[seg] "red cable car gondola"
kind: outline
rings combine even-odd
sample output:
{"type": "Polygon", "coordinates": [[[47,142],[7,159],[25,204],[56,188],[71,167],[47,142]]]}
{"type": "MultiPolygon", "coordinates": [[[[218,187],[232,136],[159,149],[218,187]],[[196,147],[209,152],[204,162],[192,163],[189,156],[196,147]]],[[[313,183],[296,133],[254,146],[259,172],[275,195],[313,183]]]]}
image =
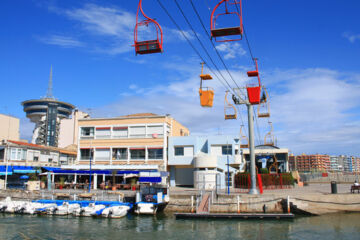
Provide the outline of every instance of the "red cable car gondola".
{"type": "Polygon", "coordinates": [[[258,86],[254,85],[248,85],[247,88],[248,99],[251,105],[252,104],[259,104],[260,102],[261,84],[258,69],[257,59],[255,57],[254,61],[255,61],[256,70],[254,71],[248,71],[247,73],[248,77],[257,77],[258,79],[258,86]]]}
{"type": "Polygon", "coordinates": [[[145,54],[158,53],[163,51],[163,33],[161,28],[158,22],[157,22],[153,19],[149,18],[143,11],[142,6],[142,0],[139,0],[139,1],[136,18],[136,25],[134,31],[134,43],[136,55],[139,54],[145,54]],[[149,26],[149,24],[153,24],[155,26],[156,30],[156,39],[149,40],[143,41],[138,41],[138,27],[149,26]],[[146,19],[139,22],[139,12],[143,13],[142,14],[146,19]],[[159,37],[160,34],[160,39],[159,37]]]}
{"type": "Polygon", "coordinates": [[[242,13],[241,0],[232,0],[232,4],[229,0],[221,0],[215,7],[212,12],[211,17],[211,37],[214,37],[216,42],[222,42],[237,41],[242,39],[243,30],[242,13]],[[239,19],[239,25],[231,27],[223,28],[216,28],[216,21],[219,16],[226,15],[231,15],[229,14],[236,15],[239,19]],[[220,13],[214,16],[215,12],[217,9],[223,2],[225,5],[225,13],[220,13]],[[234,36],[239,34],[240,38],[234,39],[227,39],[217,40],[218,37],[234,36]],[[228,6],[229,5],[234,5],[236,6],[238,11],[230,12],[229,13],[228,6]]]}

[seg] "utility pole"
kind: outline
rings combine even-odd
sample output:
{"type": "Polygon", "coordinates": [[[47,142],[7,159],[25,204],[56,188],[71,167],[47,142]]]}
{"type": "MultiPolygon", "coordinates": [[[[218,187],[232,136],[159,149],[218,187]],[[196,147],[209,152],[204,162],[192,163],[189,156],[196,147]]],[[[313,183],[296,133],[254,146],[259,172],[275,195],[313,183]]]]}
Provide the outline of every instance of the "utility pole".
{"type": "Polygon", "coordinates": [[[253,110],[253,106],[249,103],[250,104],[245,104],[247,105],[248,115],[248,125],[249,139],[249,143],[250,163],[250,167],[251,183],[251,187],[249,193],[250,194],[259,194],[259,193],[256,187],[256,171],[255,158],[254,129],[254,121],[253,110]]]}

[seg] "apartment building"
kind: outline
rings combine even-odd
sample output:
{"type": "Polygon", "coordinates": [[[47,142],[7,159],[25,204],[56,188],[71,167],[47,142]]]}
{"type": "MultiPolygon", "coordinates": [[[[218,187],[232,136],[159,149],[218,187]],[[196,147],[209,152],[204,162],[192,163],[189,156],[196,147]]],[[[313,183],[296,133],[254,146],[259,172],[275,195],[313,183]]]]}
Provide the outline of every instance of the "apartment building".
{"type": "Polygon", "coordinates": [[[335,172],[342,171],[341,156],[330,156],[330,170],[335,172]]]}
{"type": "MultiPolygon", "coordinates": [[[[15,173],[19,168],[27,167],[27,172],[21,171],[24,173],[28,173],[33,172],[35,168],[46,167],[58,167],[62,165],[74,164],[76,157],[76,151],[71,150],[45,146],[28,143],[19,141],[8,140],[6,141],[2,141],[0,147],[0,166],[3,169],[0,171],[0,175],[5,175],[4,170],[4,166],[8,165],[10,169],[14,169],[15,173]]],[[[8,174],[12,174],[12,171],[8,171],[8,174]]]]}
{"type": "Polygon", "coordinates": [[[303,155],[294,156],[290,156],[289,158],[290,166],[291,164],[290,169],[297,170],[301,172],[320,171],[327,171],[331,170],[330,156],[329,155],[317,154],[310,155],[302,154],[303,155]]]}
{"type": "Polygon", "coordinates": [[[185,136],[189,135],[189,130],[169,115],[158,115],[150,113],[141,113],[112,118],[99,118],[79,119],[78,156],[75,165],[64,167],[70,169],[85,170],[89,169],[91,163],[92,169],[105,170],[144,170],[167,171],[167,151],[168,137],[173,136],[185,136]]]}

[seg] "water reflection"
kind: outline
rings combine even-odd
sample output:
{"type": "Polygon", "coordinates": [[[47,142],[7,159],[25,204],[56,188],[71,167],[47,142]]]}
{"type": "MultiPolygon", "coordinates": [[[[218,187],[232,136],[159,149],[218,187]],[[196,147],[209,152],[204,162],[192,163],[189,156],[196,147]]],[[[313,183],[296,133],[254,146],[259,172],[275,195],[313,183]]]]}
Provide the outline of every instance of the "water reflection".
{"type": "Polygon", "coordinates": [[[103,239],[148,239],[152,240],[159,239],[222,239],[300,239],[358,239],[360,232],[360,214],[342,214],[314,217],[298,218],[292,221],[281,221],[275,220],[271,221],[241,220],[177,220],[171,215],[147,216],[137,216],[129,215],[125,218],[117,219],[89,218],[84,217],[80,218],[76,218],[71,216],[44,216],[10,215],[0,214],[0,239],[103,239]]]}

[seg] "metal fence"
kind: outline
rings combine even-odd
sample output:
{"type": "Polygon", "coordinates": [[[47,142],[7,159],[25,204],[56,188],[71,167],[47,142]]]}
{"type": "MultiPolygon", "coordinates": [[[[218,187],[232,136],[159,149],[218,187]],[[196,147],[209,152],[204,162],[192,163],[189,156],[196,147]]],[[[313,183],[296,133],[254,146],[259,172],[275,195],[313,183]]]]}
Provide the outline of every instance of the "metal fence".
{"type": "MultiPolygon", "coordinates": [[[[264,190],[279,189],[284,189],[291,188],[293,185],[294,181],[290,174],[285,174],[279,173],[281,174],[258,174],[257,188],[261,185],[261,186],[264,190]],[[259,180],[261,180],[261,183],[259,183],[259,180]]],[[[234,186],[237,192],[248,192],[250,189],[251,183],[251,179],[250,174],[237,174],[235,177],[235,184],[234,186]]]]}
{"type": "Polygon", "coordinates": [[[350,173],[344,172],[332,173],[312,172],[310,173],[299,173],[301,179],[302,180],[300,181],[312,183],[311,182],[317,183],[318,182],[322,183],[334,181],[338,182],[351,183],[355,182],[355,181],[359,182],[359,177],[358,173],[350,173]]]}

